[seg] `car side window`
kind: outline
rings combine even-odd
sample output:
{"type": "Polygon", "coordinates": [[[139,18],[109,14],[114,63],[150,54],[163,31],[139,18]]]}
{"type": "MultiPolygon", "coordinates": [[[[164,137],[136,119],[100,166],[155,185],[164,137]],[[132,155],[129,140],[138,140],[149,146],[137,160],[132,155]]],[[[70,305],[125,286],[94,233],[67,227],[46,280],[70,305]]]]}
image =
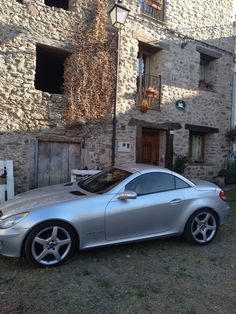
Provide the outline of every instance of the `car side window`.
{"type": "Polygon", "coordinates": [[[175,177],[175,183],[176,189],[181,189],[190,187],[189,184],[177,177],[175,177]]]}
{"type": "Polygon", "coordinates": [[[133,191],[137,193],[137,195],[143,195],[161,192],[165,191],[174,190],[175,188],[175,179],[173,175],[165,173],[158,172],[154,172],[152,173],[144,174],[136,178],[127,184],[125,188],[126,191],[133,191]]]}

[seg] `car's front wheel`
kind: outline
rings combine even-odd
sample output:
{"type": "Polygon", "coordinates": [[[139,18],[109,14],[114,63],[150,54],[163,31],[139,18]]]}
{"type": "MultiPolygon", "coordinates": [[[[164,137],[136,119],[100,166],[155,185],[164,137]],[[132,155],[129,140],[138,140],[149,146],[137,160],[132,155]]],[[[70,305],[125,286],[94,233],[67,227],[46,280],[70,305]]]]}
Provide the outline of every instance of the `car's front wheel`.
{"type": "Polygon", "coordinates": [[[215,237],[218,230],[219,224],[218,218],[216,214],[213,210],[209,209],[205,208],[207,209],[200,209],[193,213],[188,220],[185,227],[185,238],[190,242],[199,245],[205,245],[211,242],[214,238],[215,237]]]}
{"type": "Polygon", "coordinates": [[[25,244],[25,254],[27,259],[37,265],[42,266],[54,266],[59,264],[65,260],[69,256],[73,253],[76,243],[76,236],[75,232],[71,226],[63,222],[59,221],[48,221],[36,226],[29,234],[26,239],[25,244]]]}

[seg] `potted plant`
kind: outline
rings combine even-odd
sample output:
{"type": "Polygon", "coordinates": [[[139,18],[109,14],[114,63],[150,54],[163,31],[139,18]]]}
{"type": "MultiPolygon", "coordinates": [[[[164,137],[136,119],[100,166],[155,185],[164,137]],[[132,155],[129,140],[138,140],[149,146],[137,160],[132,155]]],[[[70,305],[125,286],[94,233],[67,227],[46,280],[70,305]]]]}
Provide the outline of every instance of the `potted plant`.
{"type": "Polygon", "coordinates": [[[206,88],[209,90],[213,90],[214,88],[214,87],[213,83],[210,82],[206,84],[206,88]]]}
{"type": "Polygon", "coordinates": [[[199,83],[199,89],[206,89],[206,82],[204,80],[200,80],[199,83]]]}
{"type": "Polygon", "coordinates": [[[226,133],[226,137],[230,140],[232,141],[236,141],[236,127],[233,128],[226,133]]]}
{"type": "Polygon", "coordinates": [[[225,184],[235,184],[236,182],[236,165],[232,164],[234,165],[230,165],[226,168],[221,169],[219,173],[219,177],[224,177],[224,180],[225,184]]]}
{"type": "Polygon", "coordinates": [[[140,110],[142,113],[146,113],[148,109],[148,101],[145,99],[143,99],[140,105],[140,110]]]}

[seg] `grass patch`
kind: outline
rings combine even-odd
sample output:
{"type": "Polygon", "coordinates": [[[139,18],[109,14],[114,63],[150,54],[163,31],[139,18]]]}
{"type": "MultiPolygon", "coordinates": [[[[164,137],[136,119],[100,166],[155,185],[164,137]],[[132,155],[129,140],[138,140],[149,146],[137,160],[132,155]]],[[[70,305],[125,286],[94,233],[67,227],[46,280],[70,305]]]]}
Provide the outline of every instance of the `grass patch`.
{"type": "Polygon", "coordinates": [[[236,189],[233,189],[225,192],[230,204],[231,209],[236,210],[236,189]]]}

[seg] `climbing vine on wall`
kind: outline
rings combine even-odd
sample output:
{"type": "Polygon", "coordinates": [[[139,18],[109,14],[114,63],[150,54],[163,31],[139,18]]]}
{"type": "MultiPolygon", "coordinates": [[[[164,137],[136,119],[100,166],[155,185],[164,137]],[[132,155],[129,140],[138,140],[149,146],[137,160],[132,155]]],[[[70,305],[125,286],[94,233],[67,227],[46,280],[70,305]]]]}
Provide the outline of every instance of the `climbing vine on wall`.
{"type": "Polygon", "coordinates": [[[90,16],[86,23],[83,20],[83,26],[78,24],[77,42],[78,40],[78,49],[67,59],[65,69],[65,92],[68,98],[69,104],[69,108],[67,118],[69,123],[90,123],[104,120],[109,116],[114,99],[115,81],[115,65],[116,61],[115,54],[114,43],[112,43],[112,36],[108,31],[108,16],[107,12],[108,0],[99,1],[89,0],[89,6],[90,16]]]}

